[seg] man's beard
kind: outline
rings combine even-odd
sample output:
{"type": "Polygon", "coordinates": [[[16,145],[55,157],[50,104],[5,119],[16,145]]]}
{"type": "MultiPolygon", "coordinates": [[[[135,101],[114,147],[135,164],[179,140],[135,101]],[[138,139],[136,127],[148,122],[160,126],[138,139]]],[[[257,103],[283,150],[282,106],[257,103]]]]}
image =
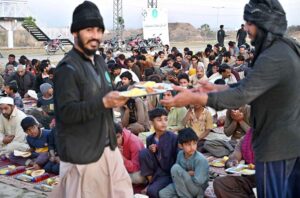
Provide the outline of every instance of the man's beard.
{"type": "Polygon", "coordinates": [[[10,117],[10,114],[3,114],[3,116],[7,119],[11,118],[10,117]]]}
{"type": "MultiPolygon", "coordinates": [[[[95,54],[98,49],[88,49],[84,47],[84,44],[82,39],[81,38],[80,33],[78,33],[78,45],[88,57],[89,56],[95,55],[95,54]]],[[[100,41],[96,39],[93,39],[86,42],[87,45],[89,42],[96,41],[98,44],[98,48],[100,44],[100,41]]]]}
{"type": "Polygon", "coordinates": [[[262,44],[265,39],[266,35],[266,33],[262,30],[259,28],[257,28],[257,33],[254,39],[252,40],[251,41],[251,45],[257,47],[257,46],[262,44]]]}
{"type": "Polygon", "coordinates": [[[252,41],[251,39],[251,45],[255,47],[255,50],[253,58],[251,65],[251,67],[253,66],[258,56],[261,52],[263,50],[263,46],[266,38],[267,36],[267,32],[266,32],[259,28],[257,28],[257,32],[255,37],[252,41]]]}

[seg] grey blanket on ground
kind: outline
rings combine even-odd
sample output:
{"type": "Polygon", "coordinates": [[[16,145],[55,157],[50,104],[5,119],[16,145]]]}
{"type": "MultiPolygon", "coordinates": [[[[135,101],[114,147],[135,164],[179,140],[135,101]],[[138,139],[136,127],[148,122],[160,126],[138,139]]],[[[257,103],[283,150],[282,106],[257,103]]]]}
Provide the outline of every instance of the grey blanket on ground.
{"type": "Polygon", "coordinates": [[[215,139],[217,140],[209,140],[205,141],[204,145],[204,149],[208,151],[208,152],[214,156],[219,158],[220,157],[228,156],[229,155],[234,151],[234,147],[233,146],[230,142],[219,139],[215,139]]]}

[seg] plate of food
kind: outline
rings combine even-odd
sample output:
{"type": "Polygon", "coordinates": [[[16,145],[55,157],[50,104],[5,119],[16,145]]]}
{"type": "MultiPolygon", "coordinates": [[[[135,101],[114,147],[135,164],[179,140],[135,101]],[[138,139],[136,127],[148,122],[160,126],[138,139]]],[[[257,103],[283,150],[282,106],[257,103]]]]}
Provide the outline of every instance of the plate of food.
{"type": "Polygon", "coordinates": [[[34,188],[40,190],[44,192],[51,192],[53,188],[53,187],[57,185],[59,181],[59,176],[57,176],[55,177],[49,178],[41,183],[35,186],[34,188]]]}
{"type": "Polygon", "coordinates": [[[31,156],[31,152],[21,151],[18,150],[14,150],[14,156],[19,157],[24,157],[25,158],[31,156]]]}
{"type": "Polygon", "coordinates": [[[54,186],[58,184],[59,182],[59,176],[55,176],[55,177],[48,178],[44,183],[50,186],[54,186]]]}
{"type": "Polygon", "coordinates": [[[19,174],[21,175],[17,175],[15,178],[18,180],[26,182],[32,182],[33,178],[33,177],[26,174],[19,174]]]}
{"type": "Polygon", "coordinates": [[[150,88],[162,90],[173,90],[173,84],[167,83],[157,83],[153,81],[145,81],[137,83],[134,86],[138,88],[145,88],[143,89],[150,88]]]}
{"type": "Polygon", "coordinates": [[[221,168],[225,166],[225,161],[222,159],[216,159],[214,160],[208,164],[214,167],[221,168]]]}
{"type": "Polygon", "coordinates": [[[209,165],[220,168],[225,167],[225,165],[226,161],[230,158],[228,156],[224,156],[224,157],[220,159],[216,159],[210,162],[209,161],[209,165]]]}
{"type": "Polygon", "coordinates": [[[254,175],[255,173],[255,165],[251,164],[247,165],[243,164],[240,164],[235,167],[232,167],[225,170],[228,173],[236,174],[247,175],[254,175]]]}
{"type": "Polygon", "coordinates": [[[42,175],[46,172],[45,171],[44,169],[39,169],[41,170],[36,170],[32,171],[30,175],[33,177],[37,177],[42,175]]]}
{"type": "Polygon", "coordinates": [[[50,186],[46,184],[39,184],[33,187],[36,189],[44,192],[51,192],[53,190],[53,186],[50,186]]]}
{"type": "Polygon", "coordinates": [[[167,83],[156,83],[155,86],[152,87],[156,89],[169,90],[173,90],[173,84],[167,83]]]}
{"type": "Polygon", "coordinates": [[[17,167],[14,165],[6,165],[8,166],[1,167],[0,171],[0,175],[6,175],[11,171],[15,169],[17,167]]]}
{"type": "Polygon", "coordinates": [[[120,92],[120,95],[126,97],[138,97],[150,95],[154,95],[163,93],[167,90],[152,89],[154,88],[148,87],[146,89],[134,88],[127,91],[120,92]]]}
{"type": "Polygon", "coordinates": [[[143,81],[139,82],[133,85],[136,87],[141,88],[143,88],[152,87],[156,85],[157,83],[153,81],[143,81]]]}

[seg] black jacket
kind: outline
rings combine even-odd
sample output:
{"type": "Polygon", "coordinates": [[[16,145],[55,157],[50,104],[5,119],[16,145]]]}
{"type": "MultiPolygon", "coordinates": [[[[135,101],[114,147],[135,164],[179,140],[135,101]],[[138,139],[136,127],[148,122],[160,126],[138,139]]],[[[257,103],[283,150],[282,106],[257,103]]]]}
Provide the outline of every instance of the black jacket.
{"type": "Polygon", "coordinates": [[[18,75],[18,73],[16,72],[11,76],[10,77],[7,81],[7,82],[16,81],[18,86],[18,92],[21,96],[23,99],[28,90],[34,90],[35,86],[35,76],[31,73],[27,71],[26,71],[24,75],[22,76],[18,75]]]}
{"type": "Polygon", "coordinates": [[[57,138],[57,145],[58,153],[62,161],[77,164],[87,164],[99,160],[103,152],[108,143],[113,151],[116,146],[116,138],[114,129],[112,109],[105,108],[102,99],[106,94],[112,90],[112,85],[107,68],[102,56],[96,55],[94,59],[95,65],[80,52],[73,48],[63,59],[58,65],[54,76],[54,101],[56,122],[57,138]]]}
{"type": "Polygon", "coordinates": [[[219,45],[223,47],[224,45],[224,40],[226,36],[225,31],[222,29],[220,29],[217,33],[217,38],[219,45]]]}

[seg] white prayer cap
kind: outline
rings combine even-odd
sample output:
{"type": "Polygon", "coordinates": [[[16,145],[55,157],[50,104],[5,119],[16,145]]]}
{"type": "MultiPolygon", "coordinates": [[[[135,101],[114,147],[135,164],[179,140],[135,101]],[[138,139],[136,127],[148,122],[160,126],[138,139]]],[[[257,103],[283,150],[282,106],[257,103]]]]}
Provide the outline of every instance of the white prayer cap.
{"type": "Polygon", "coordinates": [[[17,66],[17,70],[25,70],[26,68],[26,66],[24,65],[20,64],[17,66]]]}
{"type": "Polygon", "coordinates": [[[14,105],[14,101],[13,98],[9,97],[1,97],[0,100],[0,104],[3,104],[14,105]]]}
{"type": "Polygon", "coordinates": [[[27,94],[32,98],[36,99],[37,101],[38,99],[37,93],[33,90],[28,90],[27,94]]]}

